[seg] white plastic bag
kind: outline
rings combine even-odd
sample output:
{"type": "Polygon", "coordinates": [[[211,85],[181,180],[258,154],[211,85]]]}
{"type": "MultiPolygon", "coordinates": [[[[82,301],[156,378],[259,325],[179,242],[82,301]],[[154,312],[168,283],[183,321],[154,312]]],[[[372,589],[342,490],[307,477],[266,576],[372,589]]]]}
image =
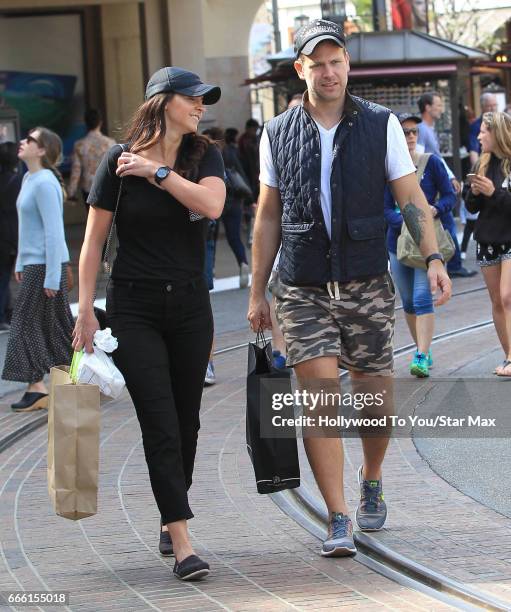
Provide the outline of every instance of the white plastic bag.
{"type": "Polygon", "coordinates": [[[93,341],[93,353],[88,353],[84,352],[79,360],[76,370],[76,377],[78,382],[98,385],[102,394],[114,399],[118,398],[122,392],[125,385],[124,379],[121,373],[115,365],[110,357],[106,354],[105,350],[111,352],[116,349],[118,345],[117,341],[111,334],[111,328],[96,331],[93,341]]]}

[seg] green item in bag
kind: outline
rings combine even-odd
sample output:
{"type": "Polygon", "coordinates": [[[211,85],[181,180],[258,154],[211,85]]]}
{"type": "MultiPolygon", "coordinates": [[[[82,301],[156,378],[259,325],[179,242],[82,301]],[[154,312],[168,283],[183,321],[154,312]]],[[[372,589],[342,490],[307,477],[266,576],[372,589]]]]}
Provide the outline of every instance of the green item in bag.
{"type": "Polygon", "coordinates": [[[77,374],[78,366],[83,356],[83,349],[78,352],[74,351],[69,373],[70,377],[74,385],[78,383],[78,378],[77,374]]]}

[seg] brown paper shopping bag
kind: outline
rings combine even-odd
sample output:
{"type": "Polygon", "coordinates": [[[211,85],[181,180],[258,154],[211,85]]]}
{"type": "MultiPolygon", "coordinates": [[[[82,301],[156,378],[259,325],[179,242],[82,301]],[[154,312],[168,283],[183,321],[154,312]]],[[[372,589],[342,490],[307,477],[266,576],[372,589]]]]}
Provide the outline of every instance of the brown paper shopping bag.
{"type": "Polygon", "coordinates": [[[48,415],[48,489],[56,514],[72,520],[77,520],[94,515],[97,511],[97,501],[99,457],[100,409],[100,395],[98,386],[85,384],[73,384],[69,372],[69,366],[56,366],[50,370],[49,410],[48,415]]]}

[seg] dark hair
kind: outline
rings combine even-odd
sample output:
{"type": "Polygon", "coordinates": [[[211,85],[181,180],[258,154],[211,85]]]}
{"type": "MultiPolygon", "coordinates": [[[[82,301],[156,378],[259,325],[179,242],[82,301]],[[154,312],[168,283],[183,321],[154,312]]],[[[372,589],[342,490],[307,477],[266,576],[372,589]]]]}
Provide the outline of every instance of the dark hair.
{"type": "Polygon", "coordinates": [[[424,113],[427,105],[432,105],[434,101],[434,97],[442,97],[440,93],[436,91],[426,92],[426,93],[422,94],[418,100],[418,105],[420,113],[424,113]]]}
{"type": "Polygon", "coordinates": [[[259,128],[259,124],[258,121],[252,118],[246,121],[245,127],[246,129],[253,128],[259,128]]]}
{"type": "Polygon", "coordinates": [[[215,141],[223,141],[224,139],[224,132],[221,128],[217,127],[210,127],[203,131],[202,134],[207,136],[211,139],[215,141]]]}
{"type": "Polygon", "coordinates": [[[17,150],[17,144],[13,142],[4,142],[0,144],[0,173],[8,172],[12,172],[15,170],[18,163],[17,150]]]}
{"type": "Polygon", "coordinates": [[[102,115],[100,111],[96,109],[88,109],[84,115],[84,119],[86,126],[89,131],[97,128],[102,122],[102,115]]]}
{"type": "MultiPolygon", "coordinates": [[[[126,140],[129,146],[129,150],[135,153],[151,148],[163,139],[166,133],[165,112],[165,106],[173,97],[174,93],[161,93],[153,96],[140,105],[132,117],[126,132],[126,140]]],[[[191,133],[183,136],[178,152],[174,170],[187,179],[194,180],[200,162],[212,141],[208,136],[191,133]]]]}
{"type": "Polygon", "coordinates": [[[40,133],[36,140],[39,147],[45,150],[45,154],[41,158],[42,167],[50,170],[56,177],[61,187],[64,200],[67,196],[64,181],[62,176],[57,167],[62,162],[62,152],[63,148],[62,141],[59,135],[47,128],[39,126],[28,131],[30,135],[37,131],[40,133]]]}
{"type": "Polygon", "coordinates": [[[225,143],[228,144],[235,144],[237,139],[238,131],[236,128],[227,128],[225,131],[225,143]]]}

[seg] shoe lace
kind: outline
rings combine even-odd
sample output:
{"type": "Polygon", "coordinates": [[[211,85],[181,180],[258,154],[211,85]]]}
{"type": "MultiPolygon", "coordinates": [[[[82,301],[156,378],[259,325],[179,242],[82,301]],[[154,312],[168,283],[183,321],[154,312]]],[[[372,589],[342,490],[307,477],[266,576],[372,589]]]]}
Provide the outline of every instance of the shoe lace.
{"type": "Polygon", "coordinates": [[[380,498],[380,487],[372,487],[368,481],[364,481],[362,487],[362,501],[361,505],[363,510],[372,511],[377,511],[379,508],[381,499],[380,498]]]}
{"type": "Polygon", "coordinates": [[[348,535],[349,531],[349,527],[350,521],[349,517],[343,515],[339,513],[333,513],[331,521],[331,537],[336,539],[344,537],[348,535]]]}
{"type": "Polygon", "coordinates": [[[416,353],[415,358],[416,362],[420,365],[424,364],[427,360],[427,355],[423,353],[416,353]]]}

